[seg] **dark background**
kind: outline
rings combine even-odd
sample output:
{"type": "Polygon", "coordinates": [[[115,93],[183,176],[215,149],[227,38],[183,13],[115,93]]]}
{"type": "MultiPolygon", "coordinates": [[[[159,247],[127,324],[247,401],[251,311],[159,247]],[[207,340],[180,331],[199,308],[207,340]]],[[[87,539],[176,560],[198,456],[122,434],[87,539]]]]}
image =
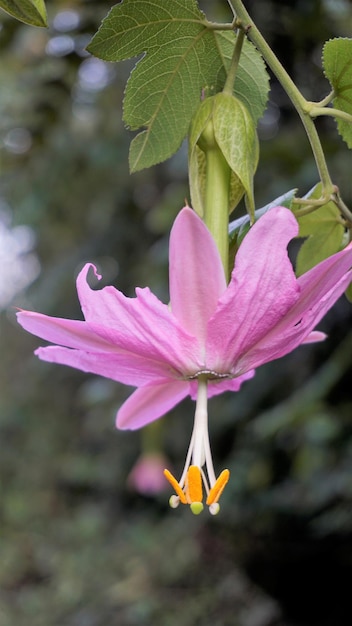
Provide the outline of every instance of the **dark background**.
{"type": "MultiPolygon", "coordinates": [[[[121,122],[123,90],[132,62],[113,66],[89,57],[84,49],[112,2],[51,0],[48,5],[50,27],[47,31],[24,26],[1,12],[0,49],[1,180],[0,195],[0,325],[0,479],[0,626],[346,626],[352,622],[351,600],[352,544],[351,306],[343,297],[320,325],[330,336],[324,344],[302,347],[289,356],[261,368],[239,394],[226,394],[210,401],[210,424],[216,468],[230,467],[232,478],[223,496],[220,515],[194,517],[186,507],[173,511],[167,506],[169,491],[148,497],[134,491],[127,478],[147,442],[145,434],[115,431],[115,412],[131,390],[113,382],[38,361],[31,353],[42,342],[22,331],[15,323],[15,306],[71,318],[81,318],[74,282],[78,270],[87,260],[97,263],[104,276],[104,284],[113,284],[130,296],[136,286],[148,285],[166,302],[168,235],[173,219],[188,195],[186,146],[166,164],[129,176],[127,159],[130,136],[121,122]],[[33,281],[24,292],[19,287],[33,281]]],[[[321,46],[327,38],[352,35],[352,7],[348,1],[309,0],[251,2],[244,3],[307,99],[321,100],[330,89],[321,72],[321,46]]],[[[255,182],[257,207],[296,186],[303,196],[317,181],[317,173],[302,127],[285,94],[273,79],[269,108],[260,124],[261,158],[255,182]]],[[[162,420],[157,433],[171,466],[180,473],[190,435],[194,406],[187,400],[162,420]]],[[[351,158],[331,119],[319,120],[318,125],[334,182],[340,186],[345,201],[352,205],[351,158]]],[[[211,19],[230,20],[226,1],[200,3],[211,19]]]]}

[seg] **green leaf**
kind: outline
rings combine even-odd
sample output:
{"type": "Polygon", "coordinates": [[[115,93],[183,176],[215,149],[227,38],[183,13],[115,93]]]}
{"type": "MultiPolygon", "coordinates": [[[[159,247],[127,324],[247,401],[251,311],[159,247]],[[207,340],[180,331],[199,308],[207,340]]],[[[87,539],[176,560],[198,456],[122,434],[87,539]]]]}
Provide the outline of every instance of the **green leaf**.
{"type": "MultiPolygon", "coordinates": [[[[338,109],[352,115],[352,39],[346,38],[335,38],[326,42],[323,49],[323,66],[325,74],[332,86],[335,94],[333,101],[334,108],[338,109]]],[[[338,130],[341,136],[347,144],[349,148],[352,148],[352,124],[337,117],[337,122],[338,130]]]]}
{"type": "MultiPolygon", "coordinates": [[[[345,229],[341,219],[340,213],[333,201],[328,203],[314,211],[298,218],[299,228],[299,237],[307,237],[300,249],[297,257],[296,268],[296,273],[298,276],[306,272],[326,258],[339,251],[343,246],[345,229]]],[[[321,197],[322,187],[320,182],[304,197],[307,198],[317,199],[321,197]]],[[[299,205],[296,210],[299,210],[299,205]]]]}
{"type": "MultiPolygon", "coordinates": [[[[124,121],[131,130],[145,129],[132,140],[130,152],[130,171],[136,171],[165,160],[177,150],[187,133],[190,122],[204,94],[216,93],[222,89],[226,79],[226,69],[229,65],[236,36],[230,32],[215,31],[199,9],[195,0],[174,0],[168,3],[163,0],[125,0],[113,8],[103,22],[99,30],[88,47],[89,52],[105,60],[119,61],[139,55],[143,55],[132,72],[127,84],[124,102],[124,121]]],[[[268,91],[268,78],[262,58],[250,42],[245,41],[235,84],[235,92],[245,103],[249,102],[249,109],[255,121],[261,116],[265,108],[268,91]]]]}
{"type": "Polygon", "coordinates": [[[346,297],[351,303],[352,301],[352,283],[350,283],[350,284],[347,288],[345,292],[346,297]]]}
{"type": "Polygon", "coordinates": [[[12,16],[21,21],[27,24],[40,27],[47,27],[47,15],[44,0],[0,0],[0,7],[12,16]]]}

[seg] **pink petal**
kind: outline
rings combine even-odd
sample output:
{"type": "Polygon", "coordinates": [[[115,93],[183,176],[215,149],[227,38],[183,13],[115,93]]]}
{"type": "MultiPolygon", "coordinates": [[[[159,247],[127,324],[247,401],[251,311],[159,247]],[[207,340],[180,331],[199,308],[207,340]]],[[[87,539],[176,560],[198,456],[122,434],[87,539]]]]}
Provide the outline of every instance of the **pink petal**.
{"type": "Polygon", "coordinates": [[[158,360],[173,370],[177,369],[182,374],[193,373],[199,369],[198,350],[198,341],[184,330],[166,305],[160,302],[148,289],[136,289],[137,298],[128,298],[115,288],[110,286],[99,290],[92,290],[87,283],[87,274],[90,267],[94,267],[87,264],[80,273],[77,279],[77,289],[82,307],[88,326],[97,334],[118,348],[153,360],[158,360]]]}
{"type": "Polygon", "coordinates": [[[205,225],[192,209],[185,207],[178,215],[171,230],[169,260],[169,275],[171,308],[173,313],[188,332],[199,338],[200,342],[204,345],[206,333],[206,324],[215,311],[219,297],[226,291],[226,278],[220,257],[214,241],[209,231],[205,225]]]}
{"type": "Polygon", "coordinates": [[[120,429],[130,429],[135,430],[148,424],[160,417],[169,411],[184,398],[189,394],[189,383],[185,381],[176,381],[171,383],[165,383],[147,386],[138,389],[130,396],[117,413],[116,426],[120,429]]]}
{"type": "MultiPolygon", "coordinates": [[[[299,300],[291,314],[292,318],[298,317],[317,304],[321,305],[325,299],[328,292],[334,292],[337,286],[337,293],[342,293],[352,279],[351,273],[352,263],[352,242],[346,248],[326,259],[310,270],[298,278],[298,282],[301,292],[299,300]]],[[[327,309],[325,311],[319,319],[324,315],[327,309]]]]}
{"type": "Polygon", "coordinates": [[[135,386],[144,385],[151,382],[164,380],[165,381],[169,380],[173,381],[173,376],[178,375],[159,361],[148,360],[143,356],[122,351],[118,352],[117,350],[115,354],[110,353],[88,352],[81,350],[76,350],[59,346],[47,346],[49,347],[39,348],[34,352],[41,360],[73,367],[89,373],[97,374],[128,385],[135,386]]]}
{"type": "Polygon", "coordinates": [[[287,313],[299,298],[299,288],[287,252],[288,242],[299,233],[297,222],[290,211],[282,207],[277,207],[270,210],[256,222],[244,239],[238,251],[230,284],[224,295],[220,299],[218,307],[208,326],[209,336],[207,344],[207,368],[226,372],[238,358],[270,331],[287,313]]]}
{"type": "Polygon", "coordinates": [[[309,333],[309,335],[301,342],[304,344],[320,342],[325,340],[327,336],[326,333],[325,333],[318,331],[313,331],[309,333]]]}
{"type": "Polygon", "coordinates": [[[85,322],[52,317],[29,311],[20,311],[17,315],[17,319],[20,325],[27,331],[47,341],[71,348],[101,352],[111,352],[115,348],[91,330],[85,322]]]}
{"type": "Polygon", "coordinates": [[[319,340],[324,338],[323,334],[317,331],[311,332],[326,313],[343,293],[352,279],[352,270],[348,268],[352,267],[352,243],[342,251],[333,255],[299,278],[302,289],[300,298],[282,321],[278,324],[236,364],[239,372],[250,367],[257,367],[264,363],[282,356],[290,352],[302,343],[310,343],[310,336],[319,340]]]}

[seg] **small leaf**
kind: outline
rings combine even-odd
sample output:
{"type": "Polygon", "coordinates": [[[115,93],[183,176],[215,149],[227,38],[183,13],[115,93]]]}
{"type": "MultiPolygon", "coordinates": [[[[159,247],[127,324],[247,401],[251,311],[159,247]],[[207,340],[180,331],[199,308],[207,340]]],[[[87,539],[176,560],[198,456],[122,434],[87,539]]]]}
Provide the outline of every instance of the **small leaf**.
{"type": "Polygon", "coordinates": [[[20,21],[30,25],[41,27],[47,27],[47,15],[44,0],[0,0],[0,7],[12,16],[20,21]]]}
{"type": "MultiPolygon", "coordinates": [[[[300,249],[297,257],[296,268],[296,273],[298,276],[306,272],[323,260],[340,250],[343,246],[343,242],[345,229],[341,219],[340,212],[334,203],[331,201],[316,210],[301,217],[297,217],[299,225],[299,237],[307,237],[300,249]]],[[[317,199],[321,197],[322,187],[320,182],[304,197],[308,199],[317,199]]],[[[298,211],[300,207],[294,207],[298,211]]]]}
{"type": "MultiPolygon", "coordinates": [[[[333,87],[334,93],[333,104],[335,108],[352,115],[352,39],[346,38],[335,38],[326,42],[323,49],[323,66],[325,75],[333,87]]],[[[337,122],[338,130],[341,136],[347,144],[349,148],[352,148],[352,124],[337,117],[337,122]]]]}
{"type": "MultiPolygon", "coordinates": [[[[89,52],[105,60],[118,61],[144,54],[132,72],[127,84],[124,102],[124,122],[133,130],[145,128],[131,143],[130,158],[130,171],[136,171],[155,164],[168,158],[178,149],[187,133],[190,122],[200,102],[202,93],[217,93],[223,88],[226,78],[226,71],[232,55],[235,38],[233,33],[215,31],[199,9],[195,0],[174,0],[168,4],[163,0],[125,0],[111,9],[88,48],[89,52]]],[[[268,78],[262,57],[250,42],[246,41],[243,47],[235,85],[235,93],[245,102],[251,102],[251,113],[256,120],[264,112],[268,91],[268,78]]]]}

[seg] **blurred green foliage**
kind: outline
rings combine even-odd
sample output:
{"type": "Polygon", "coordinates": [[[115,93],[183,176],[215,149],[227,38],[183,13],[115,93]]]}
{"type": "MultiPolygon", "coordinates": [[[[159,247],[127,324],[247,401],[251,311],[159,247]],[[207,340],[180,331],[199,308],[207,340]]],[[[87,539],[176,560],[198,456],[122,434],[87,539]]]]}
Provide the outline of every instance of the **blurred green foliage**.
{"type": "MultiPolygon", "coordinates": [[[[127,160],[130,136],[121,123],[121,101],[131,63],[115,66],[90,57],[84,49],[113,2],[51,0],[47,3],[49,30],[40,30],[22,25],[3,14],[0,33],[1,183],[1,215],[10,230],[25,224],[35,238],[34,251],[40,263],[41,274],[25,292],[16,292],[11,303],[3,308],[0,320],[0,481],[0,626],[178,626],[346,626],[351,620],[349,585],[352,567],[351,538],[352,528],[351,307],[342,299],[321,326],[330,334],[325,344],[303,347],[279,362],[264,366],[240,393],[213,399],[210,404],[211,433],[217,468],[228,466],[232,473],[219,516],[211,518],[206,514],[194,518],[187,509],[170,510],[167,505],[168,491],[154,498],[140,496],[129,489],[127,478],[141,451],[140,434],[115,431],[114,414],[130,390],[114,383],[65,368],[41,363],[31,354],[39,342],[15,325],[15,307],[31,308],[56,316],[81,318],[73,279],[87,259],[98,264],[106,282],[133,296],[134,285],[148,285],[166,302],[168,233],[174,217],[188,195],[185,147],[166,164],[129,176],[127,160]]],[[[269,0],[245,3],[290,72],[309,99],[321,99],[329,88],[320,68],[321,45],[328,37],[351,34],[352,18],[348,2],[269,0]]],[[[304,194],[316,181],[314,163],[297,117],[277,84],[273,81],[270,105],[260,125],[261,157],[255,182],[257,205],[261,206],[295,186],[304,194]]],[[[164,449],[177,473],[182,467],[195,407],[187,400],[162,421],[164,449]]],[[[351,205],[351,159],[331,120],[317,120],[334,179],[351,205]]],[[[220,1],[200,4],[213,19],[228,19],[228,7],[220,1]]],[[[11,268],[0,268],[1,279],[11,278],[11,268]]]]}

